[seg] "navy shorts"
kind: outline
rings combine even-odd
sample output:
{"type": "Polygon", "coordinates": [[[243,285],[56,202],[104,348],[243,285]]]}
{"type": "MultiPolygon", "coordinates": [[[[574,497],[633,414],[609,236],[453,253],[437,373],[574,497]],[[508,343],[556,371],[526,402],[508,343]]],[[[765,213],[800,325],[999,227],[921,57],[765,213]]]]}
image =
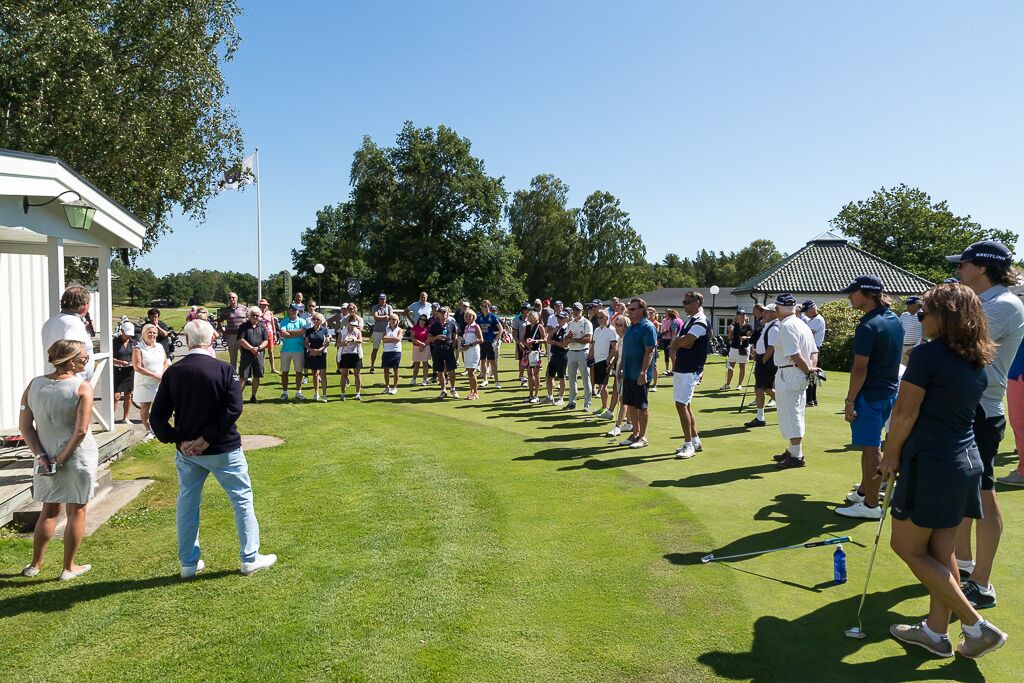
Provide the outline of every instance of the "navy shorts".
{"type": "Polygon", "coordinates": [[[450,347],[440,349],[432,348],[432,356],[433,370],[436,372],[454,372],[456,368],[456,362],[454,350],[450,347]]]}
{"type": "Polygon", "coordinates": [[[1005,416],[1000,415],[987,418],[980,404],[976,410],[976,414],[973,426],[973,430],[982,466],[981,490],[994,490],[995,486],[994,469],[994,461],[998,451],[999,445],[1005,434],[1006,421],[1005,416]]]}
{"type": "Polygon", "coordinates": [[[399,368],[401,359],[401,352],[385,351],[382,356],[382,368],[399,368]]]}
{"type": "Polygon", "coordinates": [[[482,361],[495,360],[496,358],[493,341],[482,341],[480,345],[480,357],[482,361]]]}
{"type": "Polygon", "coordinates": [[[771,358],[766,362],[760,361],[764,354],[759,354],[754,365],[755,388],[766,391],[774,389],[775,377],[778,370],[771,358]]]}
{"type": "Polygon", "coordinates": [[[593,367],[594,385],[603,386],[607,384],[609,371],[608,368],[608,360],[595,362],[593,367]]]}
{"type": "Polygon", "coordinates": [[[872,401],[865,399],[862,393],[855,398],[854,406],[857,416],[850,424],[853,445],[865,447],[880,447],[882,442],[882,432],[889,418],[896,398],[895,394],[888,398],[872,401]]]}
{"type": "Polygon", "coordinates": [[[567,356],[563,354],[549,354],[548,364],[546,372],[546,376],[555,378],[564,379],[566,375],[567,365],[567,356]]]}
{"type": "Polygon", "coordinates": [[[640,385],[637,380],[623,377],[622,382],[622,404],[642,410],[648,409],[648,394],[649,384],[640,385]]]}
{"type": "Polygon", "coordinates": [[[359,358],[357,353],[344,353],[339,356],[338,367],[344,369],[357,369],[359,366],[359,358]]]}

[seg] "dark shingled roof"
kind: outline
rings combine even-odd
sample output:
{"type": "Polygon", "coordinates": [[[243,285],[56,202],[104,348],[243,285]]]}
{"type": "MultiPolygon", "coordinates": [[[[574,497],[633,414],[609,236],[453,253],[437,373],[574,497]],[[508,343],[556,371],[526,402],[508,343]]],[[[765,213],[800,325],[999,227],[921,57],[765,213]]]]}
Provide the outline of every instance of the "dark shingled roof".
{"type": "Polygon", "coordinates": [[[775,293],[785,292],[796,293],[821,293],[838,292],[846,287],[859,275],[870,274],[880,277],[886,292],[901,295],[918,294],[933,286],[931,282],[865,251],[842,237],[827,231],[809,242],[801,249],[734,288],[732,292],[736,294],[752,292],[775,293]]]}

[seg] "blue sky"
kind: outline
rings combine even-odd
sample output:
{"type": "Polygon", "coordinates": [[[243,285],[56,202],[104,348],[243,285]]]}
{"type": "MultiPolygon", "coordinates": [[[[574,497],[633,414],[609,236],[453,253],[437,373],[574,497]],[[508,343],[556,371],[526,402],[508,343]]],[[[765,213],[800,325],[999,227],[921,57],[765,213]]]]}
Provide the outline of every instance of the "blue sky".
{"type": "MultiPolygon", "coordinates": [[[[242,48],[224,72],[247,142],[247,153],[259,145],[262,169],[263,276],[291,266],[290,251],[319,208],[346,199],[351,156],[365,134],[390,145],[406,119],[420,126],[448,125],[470,139],[490,174],[504,177],[508,191],[524,188],[537,173],[554,173],[570,185],[573,206],[597,188],[616,194],[646,244],[650,261],[672,252],[690,256],[699,249],[734,250],[765,236],[789,253],[823,230],[842,205],[901,182],[921,188],[988,227],[1023,228],[1024,98],[1020,77],[1024,61],[1024,4],[1011,2],[609,2],[601,1],[423,2],[243,2],[242,48]]],[[[255,193],[252,188],[214,198],[204,225],[182,220],[140,263],[160,274],[196,267],[255,272],[255,193]]]]}

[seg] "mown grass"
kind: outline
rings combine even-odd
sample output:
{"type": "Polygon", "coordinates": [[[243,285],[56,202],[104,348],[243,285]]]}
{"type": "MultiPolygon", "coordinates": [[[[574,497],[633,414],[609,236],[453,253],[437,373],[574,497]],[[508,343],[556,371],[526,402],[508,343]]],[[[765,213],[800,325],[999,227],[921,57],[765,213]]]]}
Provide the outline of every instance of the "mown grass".
{"type": "Polygon", "coordinates": [[[995,575],[1000,604],[986,616],[1012,634],[1007,648],[979,662],[935,662],[886,638],[891,621],[920,618],[926,608],[924,592],[882,542],[865,611],[866,641],[847,640],[841,632],[853,624],[875,525],[844,520],[830,512],[856,477],[858,455],[845,449],[849,431],[838,412],[847,379],[836,372],[820,392],[823,406],[809,411],[808,468],[780,473],[768,461],[782,444],[770,412],[770,427],[749,432],[738,426],[753,414],[736,412],[741,394],[715,391],[724,377],[721,363],[710,367],[696,402],[706,451],[688,462],[671,459],[680,437],[667,381],[654,398],[651,448],[630,452],[601,437],[609,423],[548,407],[524,405],[507,358],[505,391],[484,391],[480,402],[438,401],[435,388],[402,388],[397,396],[379,396],[380,374],[368,375],[364,402],[279,404],[275,374],[261,390],[262,404],[245,407],[241,431],[281,435],[285,445],[249,453],[264,551],[280,554],[279,566],[246,579],[238,574],[237,544],[230,507],[215,483],[207,487],[201,541],[209,572],[191,584],[178,581],[175,549],[173,448],[159,443],[140,446],[114,467],[117,478],[152,477],[158,483],[84,544],[80,560],[95,564],[94,571],[73,584],[57,584],[59,542],[39,580],[17,577],[31,549],[27,539],[0,540],[0,617],[8,632],[0,675],[4,680],[461,680],[465,681],[782,680],[1018,680],[1016,635],[1024,632],[1016,557],[1021,553],[1021,496],[1010,490],[1002,497],[1007,529],[995,575]],[[830,548],[777,553],[730,564],[700,565],[699,557],[789,544],[850,532],[848,584],[833,587],[830,548]]]}

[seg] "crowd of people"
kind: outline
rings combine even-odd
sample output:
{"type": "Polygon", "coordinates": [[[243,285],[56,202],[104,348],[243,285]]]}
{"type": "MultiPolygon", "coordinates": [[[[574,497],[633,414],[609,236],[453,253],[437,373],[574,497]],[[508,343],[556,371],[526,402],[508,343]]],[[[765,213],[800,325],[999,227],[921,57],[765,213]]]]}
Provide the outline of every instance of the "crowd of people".
{"type": "MultiPolygon", "coordinates": [[[[398,393],[404,340],[412,346],[410,385],[438,384],[439,399],[458,398],[462,374],[471,401],[492,381],[499,391],[498,360],[501,344],[514,345],[518,379],[528,404],[551,404],[614,421],[607,435],[632,450],[647,447],[650,400],[659,376],[670,379],[683,439],[674,456],[683,461],[703,451],[694,403],[715,334],[700,291],[692,290],[662,316],[643,299],[580,302],[524,301],[516,315],[503,320],[486,299],[476,311],[465,300],[454,308],[430,302],[427,293],[400,312],[381,294],[371,311],[369,368],[363,363],[364,321],[354,303],[327,319],[298,293],[283,319],[274,318],[265,299],[246,309],[233,293],[219,314],[230,363],[216,361],[212,346],[216,332],[201,308],[183,330],[190,350],[182,361],[170,364],[156,310],[136,341],[130,323],[122,324],[114,347],[115,387],[124,403],[139,400],[144,427],[162,441],[177,444],[179,557],[184,579],[202,570],[198,544],[199,498],[206,475],[213,473],[235,504],[243,574],[272,565],[276,557],[259,553],[259,538],[244,456],[234,424],[242,410],[242,385],[251,385],[250,402],[256,402],[266,355],[272,366],[275,341],[280,340],[281,400],[288,400],[291,379],[296,399],[303,400],[303,385],[312,382],[314,401],[328,401],[327,357],[333,339],[343,401],[351,384],[361,400],[364,373],[383,368],[383,394],[398,393]],[[666,368],[658,373],[659,351],[666,368]]],[[[847,518],[880,519],[887,495],[893,518],[891,545],[932,596],[928,617],[918,624],[892,626],[892,636],[941,656],[979,657],[1003,645],[1007,636],[977,612],[997,604],[991,574],[1003,528],[995,487],[994,461],[1005,431],[1004,397],[1009,394],[1009,415],[1021,458],[1018,468],[998,481],[1024,486],[1024,303],[1007,289],[1017,278],[1009,248],[986,240],[950,257],[958,276],[906,300],[906,313],[895,315],[881,278],[865,273],[841,292],[861,315],[855,330],[844,416],[850,425],[851,443],[860,450],[859,483],[834,512],[847,518]],[[947,633],[951,614],[959,619],[964,634],[955,649],[947,633]]],[[[92,345],[81,318],[88,309],[88,292],[70,287],[61,300],[62,311],[42,329],[49,369],[24,391],[21,428],[37,460],[35,496],[44,503],[26,576],[37,574],[61,504],[68,506],[69,528],[62,579],[74,578],[90,568],[73,563],[95,475],[95,443],[90,435],[92,345]]],[[[767,426],[766,409],[774,405],[784,451],[771,456],[781,470],[805,467],[806,410],[818,405],[817,388],[824,376],[817,363],[828,330],[816,304],[783,292],[771,303],[755,304],[752,320],[740,309],[729,326],[725,392],[753,377],[755,417],[744,424],[749,430],[767,426]]]]}

